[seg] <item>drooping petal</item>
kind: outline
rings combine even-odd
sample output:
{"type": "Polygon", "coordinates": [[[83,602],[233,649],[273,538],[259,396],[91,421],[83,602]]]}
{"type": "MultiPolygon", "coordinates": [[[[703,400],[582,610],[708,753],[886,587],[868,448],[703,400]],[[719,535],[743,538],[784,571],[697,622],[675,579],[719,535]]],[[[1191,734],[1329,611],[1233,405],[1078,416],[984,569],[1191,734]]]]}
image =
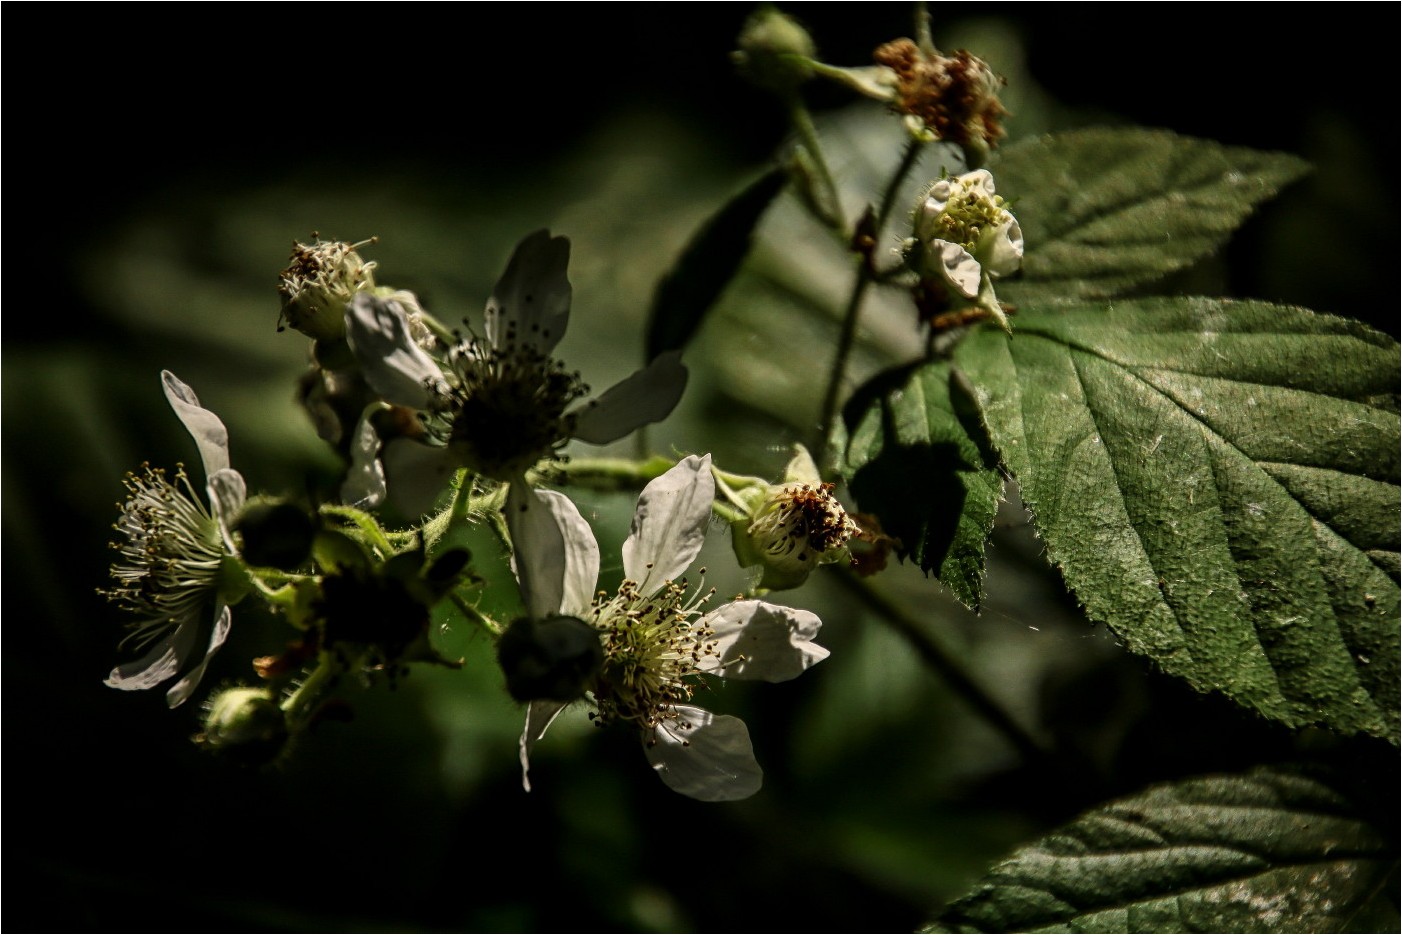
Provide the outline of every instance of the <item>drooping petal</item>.
{"type": "Polygon", "coordinates": [[[931,262],[937,266],[937,271],[948,284],[953,287],[967,300],[977,297],[981,276],[981,267],[977,259],[961,245],[947,241],[935,240],[930,243],[931,262]]]}
{"type": "Polygon", "coordinates": [[[228,468],[230,464],[227,429],[220,419],[213,413],[201,406],[194,390],[166,369],[161,375],[164,392],[173,410],[194,439],[201,457],[206,478],[211,477],[217,471],[228,468]]]}
{"type": "Polygon", "coordinates": [[[398,511],[407,516],[416,518],[431,511],[439,498],[448,488],[449,480],[458,466],[446,448],[424,444],[409,438],[396,438],[384,446],[382,459],[389,500],[398,511]]]}
{"type": "Polygon", "coordinates": [[[218,525],[226,548],[231,553],[237,552],[230,527],[242,509],[246,500],[246,483],[239,472],[227,467],[210,475],[207,488],[211,513],[218,525]]]}
{"type": "Polygon", "coordinates": [[[505,510],[514,550],[513,562],[523,601],[530,616],[540,619],[558,614],[580,615],[589,605],[597,579],[600,560],[598,547],[591,530],[571,500],[555,491],[533,491],[522,477],[510,483],[505,510]]]}
{"type": "Polygon", "coordinates": [[[155,644],[147,654],[138,660],[114,667],[104,683],[110,687],[122,690],[144,690],[152,688],[175,676],[179,670],[183,654],[182,650],[191,643],[197,626],[193,621],[188,621],[155,644]]]}
{"type": "Polygon", "coordinates": [[[516,342],[533,346],[543,354],[549,354],[564,335],[569,317],[572,289],[567,277],[570,243],[567,237],[552,237],[547,229],[532,232],[518,244],[503,274],[496,284],[486,307],[485,331],[489,342],[495,347],[504,347],[509,334],[514,333],[516,342]]]}
{"type": "Polygon", "coordinates": [[[386,487],[384,469],[380,460],[381,440],[372,423],[371,417],[383,404],[377,404],[367,408],[358,421],[349,448],[349,465],[341,486],[340,495],[342,502],[362,509],[371,510],[378,508],[385,501],[386,487]]]}
{"type": "Polygon", "coordinates": [[[174,708],[184,703],[196,689],[204,674],[211,658],[224,643],[230,631],[232,616],[231,608],[220,603],[216,608],[214,624],[207,649],[199,663],[167,692],[167,701],[169,708],[174,708]]]}
{"type": "Polygon", "coordinates": [[[567,707],[567,703],[547,700],[532,701],[528,706],[526,721],[519,743],[519,757],[522,769],[522,783],[525,791],[531,791],[529,776],[529,756],[535,743],[542,737],[559,713],[567,707]]]}
{"type": "Polygon", "coordinates": [[[396,300],[379,298],[365,292],[358,292],[346,309],[346,336],[369,386],[386,402],[415,409],[426,409],[431,398],[431,387],[442,387],[444,383],[440,367],[414,342],[405,310],[396,300]]]}
{"type": "Polygon", "coordinates": [[[739,718],[723,715],[716,715],[695,706],[678,705],[676,720],[664,720],[655,730],[643,734],[645,754],[664,783],[677,792],[702,801],[731,801],[746,798],[758,791],[762,783],[762,771],[754,757],[747,728],[739,718]]]}
{"type": "Polygon", "coordinates": [[[665,418],[679,401],[687,383],[688,371],[680,361],[681,351],[668,351],[658,356],[648,365],[575,410],[576,422],[572,433],[575,438],[594,444],[604,444],[625,436],[639,427],[665,418]]]}
{"type": "Polygon", "coordinates": [[[782,682],[793,678],[829,656],[828,650],[812,641],[821,626],[821,620],[811,612],[755,600],[744,600],[725,605],[703,617],[703,625],[713,630],[716,655],[703,657],[698,663],[699,670],[724,677],[782,682]]]}
{"type": "Polygon", "coordinates": [[[685,572],[702,548],[714,498],[714,480],[711,470],[711,456],[707,454],[702,456],[691,455],[648,484],[640,495],[628,537],[622,547],[623,566],[626,577],[639,583],[644,594],[668,580],[675,580],[685,572]]]}

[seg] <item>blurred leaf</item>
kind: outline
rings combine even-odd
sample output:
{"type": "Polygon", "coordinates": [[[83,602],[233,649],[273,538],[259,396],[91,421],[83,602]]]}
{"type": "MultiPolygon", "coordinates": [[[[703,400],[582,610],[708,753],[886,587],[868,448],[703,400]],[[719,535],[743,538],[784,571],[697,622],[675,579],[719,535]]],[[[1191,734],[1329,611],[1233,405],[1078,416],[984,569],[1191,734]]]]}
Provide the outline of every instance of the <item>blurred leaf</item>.
{"type": "Polygon", "coordinates": [[[860,510],[878,516],[884,532],[901,540],[903,549],[927,573],[933,570],[961,603],[975,609],[981,604],[985,549],[1003,487],[970,393],[946,360],[886,371],[858,390],[845,408],[844,419],[849,428],[845,473],[860,510]]]}
{"type": "Polygon", "coordinates": [[[767,172],[746,187],[706,221],[690,241],[674,266],[658,284],[648,316],[645,342],[648,361],[665,351],[683,348],[700,326],[705,316],[735,274],[750,248],[753,231],[760,218],[785,184],[787,177],[783,169],[776,168],[767,172]]]}
{"type": "Polygon", "coordinates": [[[1048,298],[1112,297],[1186,267],[1215,251],[1258,205],[1307,172],[1308,164],[1295,156],[1234,147],[1143,128],[1098,128],[1039,137],[1006,149],[992,166],[1001,195],[1011,199],[1027,245],[1022,277],[999,288],[1001,298],[1015,303],[1048,298]]]}
{"type": "Polygon", "coordinates": [[[1163,785],[1093,810],[995,866],[981,884],[949,907],[925,932],[1020,932],[1059,931],[1179,932],[1348,931],[1350,922],[1384,884],[1394,865],[1395,850],[1344,796],[1316,778],[1282,770],[1259,770],[1245,775],[1202,778],[1163,785]]]}
{"type": "Polygon", "coordinates": [[[958,347],[955,359],[974,381],[992,440],[1019,485],[1052,560],[1093,619],[1105,621],[1130,647],[1202,690],[1218,690],[1250,708],[1294,727],[1316,723],[1397,740],[1399,481],[1398,350],[1394,341],[1358,323],[1268,303],[1179,298],[1120,302],[1108,309],[1074,305],[1052,313],[1027,309],[1018,315],[1013,337],[985,328],[958,347]]]}

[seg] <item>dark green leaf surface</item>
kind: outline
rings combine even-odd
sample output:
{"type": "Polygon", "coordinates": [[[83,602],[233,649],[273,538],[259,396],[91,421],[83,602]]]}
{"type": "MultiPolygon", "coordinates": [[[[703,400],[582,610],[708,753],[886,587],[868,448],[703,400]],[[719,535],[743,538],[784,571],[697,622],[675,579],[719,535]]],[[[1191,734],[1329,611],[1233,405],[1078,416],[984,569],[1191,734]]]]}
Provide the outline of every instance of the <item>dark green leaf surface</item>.
{"type": "Polygon", "coordinates": [[[1290,155],[1223,146],[1215,143],[1142,128],[1099,128],[1044,136],[1008,148],[992,166],[1000,195],[1011,199],[1027,245],[1022,278],[998,286],[999,298],[1015,303],[1034,299],[1112,297],[1186,267],[1216,250],[1256,207],[1308,171],[1305,161],[1290,155]]]}
{"type": "Polygon", "coordinates": [[[972,378],[993,443],[1018,482],[1050,557],[1093,619],[1106,622],[1127,646],[1203,690],[1216,690],[1288,726],[1318,724],[1397,740],[1399,486],[1398,347],[1391,339],[1353,322],[1271,304],[1179,298],[1119,302],[1109,309],[1085,307],[1019,314],[1012,338],[991,329],[979,330],[959,347],[955,360],[972,378]]]}
{"type": "Polygon", "coordinates": [[[1261,770],[1242,776],[1215,777],[1175,782],[1095,809],[995,866],[980,885],[950,906],[925,932],[1177,932],[1342,931],[1380,887],[1395,863],[1395,850],[1337,791],[1317,779],[1281,770],[1261,770]]]}
{"type": "Polygon", "coordinates": [[[729,283],[749,250],[755,225],[787,181],[784,170],[775,168],[756,179],[707,220],[689,243],[675,265],[658,284],[648,315],[646,329],[646,356],[649,361],[665,351],[683,348],[700,326],[706,314],[729,283]]]}
{"type": "Polygon", "coordinates": [[[970,393],[946,360],[883,373],[858,390],[843,414],[850,430],[845,473],[860,510],[877,515],[885,532],[901,540],[903,548],[923,571],[934,571],[953,595],[965,605],[976,609],[981,602],[985,547],[1002,492],[1002,479],[995,469],[970,393]]]}

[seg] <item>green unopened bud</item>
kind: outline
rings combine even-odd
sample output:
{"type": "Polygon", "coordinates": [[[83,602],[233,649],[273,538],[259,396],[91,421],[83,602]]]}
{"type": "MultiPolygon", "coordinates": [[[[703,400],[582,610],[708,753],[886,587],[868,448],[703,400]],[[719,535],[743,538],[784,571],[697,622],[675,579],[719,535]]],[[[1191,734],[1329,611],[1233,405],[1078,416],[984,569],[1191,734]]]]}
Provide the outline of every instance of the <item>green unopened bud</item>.
{"type": "Polygon", "coordinates": [[[339,338],[345,333],[345,306],[357,292],[374,288],[372,272],[376,264],[362,259],[355,249],[374,242],[374,238],[353,244],[336,241],[324,242],[317,238],[313,244],[294,243],[289,265],[281,274],[278,288],[281,304],[278,331],[283,330],[285,324],[314,339],[325,341],[339,338]]]}
{"type": "Polygon", "coordinates": [[[292,571],[303,565],[309,558],[315,531],[313,522],[306,512],[290,503],[272,500],[253,500],[247,504],[236,519],[235,528],[242,540],[241,555],[250,565],[292,571]]]}
{"type": "Polygon", "coordinates": [[[498,660],[506,678],[508,692],[516,701],[549,700],[567,702],[581,697],[590,682],[599,672],[605,660],[598,630],[582,620],[567,616],[556,616],[544,620],[520,619],[512,623],[499,640],[497,648],[498,660]]]}
{"type": "Polygon", "coordinates": [[[282,710],[265,688],[237,687],[222,691],[214,695],[208,704],[202,732],[196,739],[203,745],[223,755],[227,755],[249,765],[258,765],[269,762],[281,752],[288,736],[285,719],[282,710]]]}
{"type": "Polygon", "coordinates": [[[805,29],[791,18],[772,7],[765,6],[755,11],[747,20],[738,39],[739,49],[731,56],[741,74],[756,85],[780,94],[789,94],[813,76],[812,60],[816,52],[813,41],[805,29]]]}

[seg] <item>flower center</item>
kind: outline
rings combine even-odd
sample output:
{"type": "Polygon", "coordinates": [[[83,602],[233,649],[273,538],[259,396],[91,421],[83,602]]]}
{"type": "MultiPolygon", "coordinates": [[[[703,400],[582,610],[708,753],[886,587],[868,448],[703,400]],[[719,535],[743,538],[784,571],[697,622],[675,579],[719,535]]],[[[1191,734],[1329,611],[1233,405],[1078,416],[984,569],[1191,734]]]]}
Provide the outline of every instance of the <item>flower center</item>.
{"type": "Polygon", "coordinates": [[[986,231],[993,230],[1007,221],[1010,215],[1004,208],[1004,199],[997,195],[990,196],[980,185],[954,180],[950,185],[948,199],[944,208],[934,220],[933,238],[959,244],[971,253],[976,253],[980,241],[986,231]]]}
{"type": "Polygon", "coordinates": [[[715,590],[688,595],[686,579],[669,583],[652,595],[641,594],[637,583],[626,579],[613,597],[601,591],[585,618],[599,631],[605,659],[593,686],[597,723],[604,725],[623,720],[648,730],[677,717],[676,705],[690,701],[701,660],[717,655],[710,628],[701,623],[702,607],[715,590]]]}
{"type": "Polygon", "coordinates": [[[110,570],[115,586],[98,592],[139,617],[129,638],[143,644],[195,612],[219,583],[224,547],[219,526],[194,491],[182,466],[177,464],[174,484],[163,469],[142,465],[142,473],[129,472],[123,481],[129,495],[113,528],[124,535],[126,542],[109,544],[121,554],[110,570]]]}
{"type": "Polygon", "coordinates": [[[528,344],[517,342],[513,331],[499,348],[473,337],[462,342],[451,351],[449,361],[458,381],[440,397],[438,408],[449,419],[448,445],[460,462],[480,474],[499,480],[510,480],[552,454],[569,439],[575,420],[565,409],[589,392],[578,372],[567,372],[562,364],[528,344]]]}
{"type": "Polygon", "coordinates": [[[824,483],[816,486],[793,484],[784,487],[758,510],[748,529],[751,539],[773,564],[785,571],[813,568],[833,550],[843,548],[855,531],[855,527],[838,500],[831,494],[834,484],[824,483]]]}

